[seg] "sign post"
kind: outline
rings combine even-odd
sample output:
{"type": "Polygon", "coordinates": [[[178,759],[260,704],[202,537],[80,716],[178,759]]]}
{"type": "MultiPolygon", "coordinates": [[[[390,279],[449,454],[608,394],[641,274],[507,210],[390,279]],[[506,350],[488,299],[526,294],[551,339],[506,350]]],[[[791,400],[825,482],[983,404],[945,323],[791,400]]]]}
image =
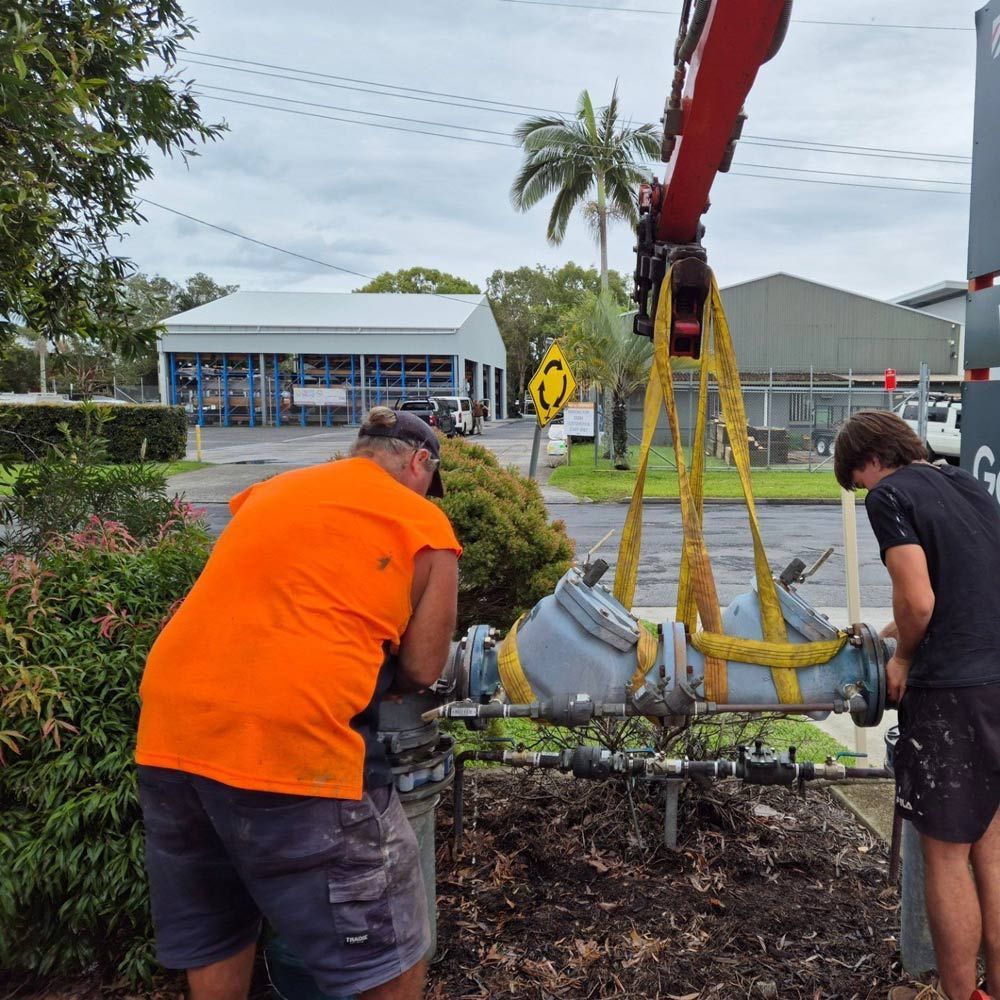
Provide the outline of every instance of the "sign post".
{"type": "Polygon", "coordinates": [[[537,369],[528,384],[528,389],[535,406],[537,421],[533,440],[531,458],[529,468],[529,478],[534,479],[536,475],[542,428],[556,418],[570,399],[577,384],[565,355],[556,343],[550,343],[537,369]]]}

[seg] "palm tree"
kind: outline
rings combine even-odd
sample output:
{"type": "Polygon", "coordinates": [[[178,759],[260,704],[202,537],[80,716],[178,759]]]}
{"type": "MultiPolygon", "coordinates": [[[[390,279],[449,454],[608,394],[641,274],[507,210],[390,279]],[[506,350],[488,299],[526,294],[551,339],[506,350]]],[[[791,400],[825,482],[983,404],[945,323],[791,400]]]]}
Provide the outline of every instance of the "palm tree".
{"type": "Polygon", "coordinates": [[[612,421],[612,459],[616,469],[629,469],[627,421],[629,397],[636,391],[645,387],[650,376],[652,356],[652,343],[650,339],[636,335],[631,331],[630,313],[623,313],[621,303],[610,294],[604,291],[599,295],[589,294],[575,311],[565,343],[573,370],[579,376],[590,381],[611,397],[612,421]]]}
{"type": "Polygon", "coordinates": [[[525,152],[524,160],[511,188],[512,203],[520,211],[525,212],[551,193],[556,195],[549,219],[547,237],[551,245],[562,243],[570,216],[577,207],[582,207],[596,228],[600,247],[602,288],[608,288],[607,233],[609,217],[625,219],[634,224],[637,218],[635,192],[645,173],[635,157],[659,158],[661,134],[656,126],[647,124],[634,128],[620,121],[616,84],[609,104],[595,112],[589,92],[585,89],[579,96],[575,117],[569,121],[560,116],[539,116],[526,119],[514,131],[514,140],[525,152]]]}

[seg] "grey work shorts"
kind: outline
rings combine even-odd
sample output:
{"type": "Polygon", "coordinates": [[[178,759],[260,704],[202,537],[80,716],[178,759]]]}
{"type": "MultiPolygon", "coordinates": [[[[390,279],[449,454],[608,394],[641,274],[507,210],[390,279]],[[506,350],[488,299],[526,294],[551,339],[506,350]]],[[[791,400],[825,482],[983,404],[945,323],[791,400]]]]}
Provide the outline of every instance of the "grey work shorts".
{"type": "Polygon", "coordinates": [[[158,959],[167,969],[199,968],[234,955],[258,938],[262,915],[309,970],[321,990],[333,996],[362,992],[397,978],[427,955],[430,942],[427,908],[415,836],[394,790],[380,787],[356,801],[243,790],[180,771],[139,766],[139,789],[146,834],[146,857],[158,959]]]}

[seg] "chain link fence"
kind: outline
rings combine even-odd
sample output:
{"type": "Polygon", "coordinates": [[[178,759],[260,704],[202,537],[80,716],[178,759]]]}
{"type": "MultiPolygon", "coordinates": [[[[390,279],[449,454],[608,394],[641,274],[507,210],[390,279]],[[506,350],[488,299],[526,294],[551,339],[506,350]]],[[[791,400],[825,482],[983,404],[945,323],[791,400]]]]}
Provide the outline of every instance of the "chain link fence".
{"type": "MultiPolygon", "coordinates": [[[[832,468],[833,443],[838,427],[851,415],[862,410],[887,410],[895,408],[912,395],[912,391],[887,392],[870,384],[858,385],[846,380],[844,384],[807,384],[772,381],[743,386],[751,467],[778,470],[818,470],[832,468]]],[[[736,470],[733,459],[729,428],[725,425],[718,390],[709,388],[704,441],[698,443],[706,455],[706,469],[715,471],[736,470]]],[[[695,444],[698,398],[697,375],[682,373],[675,377],[675,399],[681,436],[688,459],[695,444]]],[[[675,468],[670,432],[665,413],[661,417],[655,433],[649,468],[668,469],[675,468]]],[[[632,399],[628,416],[628,436],[630,449],[639,449],[642,433],[641,400],[632,399]]]]}

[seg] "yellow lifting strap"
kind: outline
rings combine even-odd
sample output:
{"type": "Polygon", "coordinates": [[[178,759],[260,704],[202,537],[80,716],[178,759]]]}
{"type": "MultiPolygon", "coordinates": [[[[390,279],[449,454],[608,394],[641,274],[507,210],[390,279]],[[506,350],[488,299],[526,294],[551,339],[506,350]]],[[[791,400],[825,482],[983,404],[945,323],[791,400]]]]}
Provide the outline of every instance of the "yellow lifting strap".
{"type": "Polygon", "coordinates": [[[525,615],[521,615],[510,629],[499,647],[497,665],[503,687],[513,704],[529,704],[537,700],[521,665],[517,645],[517,631],[525,615]]]}
{"type": "Polygon", "coordinates": [[[703,316],[699,395],[691,468],[689,473],[682,445],[668,348],[672,283],[669,271],[662,282],[654,328],[654,362],[644,401],[643,431],[636,482],[622,535],[614,588],[615,597],[628,608],[633,605],[642,535],[642,505],[649,455],[661,408],[665,403],[674,447],[684,535],[677,601],[677,620],[683,622],[694,646],[705,656],[705,699],[723,704],[728,701],[727,660],[770,666],[776,691],[781,704],[802,703],[796,669],[828,662],[845,646],[846,633],[826,642],[789,643],[780,603],[760,533],[752,492],[747,424],[736,359],[715,276],[703,316]],[[702,527],[705,459],[703,447],[710,375],[715,379],[748,514],[752,537],[763,640],[745,640],[724,635],[716,587],[702,527]]]}

